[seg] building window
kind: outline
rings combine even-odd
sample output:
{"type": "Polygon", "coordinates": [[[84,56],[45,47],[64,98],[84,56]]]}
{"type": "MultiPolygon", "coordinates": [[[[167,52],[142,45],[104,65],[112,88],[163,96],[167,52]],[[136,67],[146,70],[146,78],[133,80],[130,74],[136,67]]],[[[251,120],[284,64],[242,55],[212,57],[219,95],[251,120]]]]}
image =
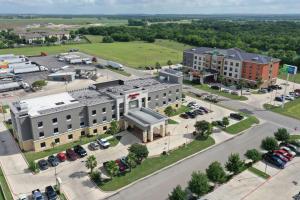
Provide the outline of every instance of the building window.
{"type": "Polygon", "coordinates": [[[159,105],[157,102],[156,104],[155,104],[157,108],[159,105]]]}
{"type": "Polygon", "coordinates": [[[232,77],[232,73],[229,73],[229,76],[232,77]]]}
{"type": "Polygon", "coordinates": [[[106,131],[107,130],[107,126],[104,126],[103,129],[103,131],[106,131]]]}
{"type": "Polygon", "coordinates": [[[163,101],[163,105],[166,105],[166,101],[163,101]]]}
{"type": "Polygon", "coordinates": [[[84,122],[80,122],[80,127],[84,127],[85,125],[85,123],[84,122]]]}
{"type": "Polygon", "coordinates": [[[85,135],[85,131],[81,131],[81,136],[84,136],[85,135]]]}
{"type": "Polygon", "coordinates": [[[159,95],[156,95],[156,101],[159,97],[159,95]]]}
{"type": "Polygon", "coordinates": [[[56,124],[58,120],[56,119],[58,118],[53,118],[52,120],[53,124],[56,124]]]}
{"type": "Polygon", "coordinates": [[[148,101],[151,101],[151,97],[148,97],[148,101]]]}
{"type": "Polygon", "coordinates": [[[67,120],[71,120],[71,115],[67,115],[66,118],[67,120]]]}
{"type": "Polygon", "coordinates": [[[123,112],[120,112],[120,113],[121,118],[124,114],[123,112]]]}
{"type": "Polygon", "coordinates": [[[176,89],[176,92],[179,92],[179,89],[176,89]]]}
{"type": "Polygon", "coordinates": [[[115,110],[115,105],[112,105],[112,110],[115,110]]]}
{"type": "Polygon", "coordinates": [[[43,126],[43,122],[38,122],[38,128],[42,128],[43,126]]]}
{"type": "Polygon", "coordinates": [[[194,59],[197,59],[197,56],[195,56],[194,59]]]}
{"type": "Polygon", "coordinates": [[[73,134],[69,134],[68,137],[69,140],[72,140],[73,138],[73,134]]]}
{"type": "Polygon", "coordinates": [[[68,126],[68,130],[72,130],[72,124],[69,124],[68,126]]]}
{"type": "Polygon", "coordinates": [[[236,67],[239,67],[239,63],[236,63],[236,67]]]}
{"type": "Polygon", "coordinates": [[[39,132],[39,137],[44,137],[44,132],[39,132]]]}
{"type": "Polygon", "coordinates": [[[176,100],[179,100],[179,98],[180,97],[176,96],[176,100]]]}
{"type": "Polygon", "coordinates": [[[170,90],[169,93],[170,94],[173,92],[170,90]]]}
{"type": "Polygon", "coordinates": [[[92,113],[92,115],[96,115],[96,110],[93,110],[92,113]]]}
{"type": "Polygon", "coordinates": [[[60,139],[58,138],[57,138],[54,140],[55,144],[59,144],[60,143],[60,139]]]}
{"type": "Polygon", "coordinates": [[[227,70],[227,67],[224,67],[224,70],[227,70]]]}
{"type": "Polygon", "coordinates": [[[105,115],[103,118],[103,122],[104,122],[108,119],[107,118],[105,115]]]}
{"type": "Polygon", "coordinates": [[[93,124],[96,124],[97,122],[97,120],[95,118],[93,121],[93,124]]]}
{"type": "Polygon", "coordinates": [[[229,64],[228,63],[228,61],[225,61],[225,65],[229,64]]]}
{"type": "Polygon", "coordinates": [[[230,65],[233,66],[233,62],[230,62],[230,65]]]}
{"type": "Polygon", "coordinates": [[[166,97],[166,93],[162,94],[165,96],[163,97],[166,97]]]}
{"type": "Polygon", "coordinates": [[[234,70],[230,67],[229,70],[230,71],[234,70]]]}
{"type": "Polygon", "coordinates": [[[227,74],[227,72],[224,72],[225,77],[227,74]]]}
{"type": "Polygon", "coordinates": [[[114,120],[116,118],[116,114],[113,114],[112,117],[114,120]]]}
{"type": "Polygon", "coordinates": [[[47,147],[46,146],[46,144],[47,143],[44,142],[40,143],[40,147],[43,148],[47,147]]]}
{"type": "Polygon", "coordinates": [[[93,133],[97,133],[97,129],[95,129],[94,128],[93,133]]]}
{"type": "Polygon", "coordinates": [[[171,102],[173,100],[169,98],[168,101],[171,102]]]}
{"type": "Polygon", "coordinates": [[[102,108],[102,112],[105,113],[106,112],[106,108],[102,108]]]}
{"type": "Polygon", "coordinates": [[[58,134],[59,132],[58,128],[54,128],[53,132],[54,134],[58,134]]]}

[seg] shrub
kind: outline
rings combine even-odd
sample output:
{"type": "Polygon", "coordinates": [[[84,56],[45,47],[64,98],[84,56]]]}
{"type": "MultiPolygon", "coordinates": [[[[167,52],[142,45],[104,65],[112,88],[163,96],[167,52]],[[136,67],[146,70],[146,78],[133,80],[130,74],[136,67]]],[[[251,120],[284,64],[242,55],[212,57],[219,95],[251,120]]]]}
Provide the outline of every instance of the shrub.
{"type": "Polygon", "coordinates": [[[249,159],[251,159],[253,163],[254,163],[262,159],[262,155],[261,154],[258,150],[254,149],[250,149],[252,150],[248,150],[245,154],[245,156],[249,159]]]}
{"type": "Polygon", "coordinates": [[[261,148],[267,151],[271,151],[275,150],[279,148],[277,141],[274,137],[266,137],[263,141],[262,139],[261,148]]]}

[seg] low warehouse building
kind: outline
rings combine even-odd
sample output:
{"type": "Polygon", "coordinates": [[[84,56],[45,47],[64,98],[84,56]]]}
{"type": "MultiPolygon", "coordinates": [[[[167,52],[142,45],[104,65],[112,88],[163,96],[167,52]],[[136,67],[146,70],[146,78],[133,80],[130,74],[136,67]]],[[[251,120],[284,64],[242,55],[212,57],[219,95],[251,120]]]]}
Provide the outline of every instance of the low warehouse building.
{"type": "Polygon", "coordinates": [[[48,80],[55,81],[63,81],[70,82],[74,80],[75,80],[75,74],[77,73],[73,72],[56,72],[58,73],[49,74],[48,76],[48,80]]]}

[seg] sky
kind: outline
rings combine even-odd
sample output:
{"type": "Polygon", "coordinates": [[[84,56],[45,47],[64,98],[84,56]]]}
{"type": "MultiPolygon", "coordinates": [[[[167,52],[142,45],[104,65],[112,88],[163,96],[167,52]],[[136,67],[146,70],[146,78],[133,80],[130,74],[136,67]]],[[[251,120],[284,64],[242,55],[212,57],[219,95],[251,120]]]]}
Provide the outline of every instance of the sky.
{"type": "Polygon", "coordinates": [[[0,14],[10,14],[8,13],[17,14],[300,14],[300,0],[0,0],[0,14]]]}

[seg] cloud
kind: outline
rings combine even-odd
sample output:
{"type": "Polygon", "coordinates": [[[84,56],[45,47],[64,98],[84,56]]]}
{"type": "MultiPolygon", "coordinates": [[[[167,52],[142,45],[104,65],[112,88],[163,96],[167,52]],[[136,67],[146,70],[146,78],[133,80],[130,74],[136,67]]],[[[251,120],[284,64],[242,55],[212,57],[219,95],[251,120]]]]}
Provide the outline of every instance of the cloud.
{"type": "Polygon", "coordinates": [[[300,13],[300,0],[0,0],[0,13],[49,13],[72,14],[103,14],[126,13],[185,13],[201,14],[214,13],[263,13],[261,14],[270,13],[300,13]]]}

